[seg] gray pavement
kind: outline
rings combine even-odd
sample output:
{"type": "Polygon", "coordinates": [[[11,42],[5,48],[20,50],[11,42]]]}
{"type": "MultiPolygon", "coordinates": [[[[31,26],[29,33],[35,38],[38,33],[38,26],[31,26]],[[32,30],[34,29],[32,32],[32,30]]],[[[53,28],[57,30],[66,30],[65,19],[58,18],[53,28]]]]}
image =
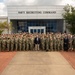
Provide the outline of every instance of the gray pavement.
{"type": "Polygon", "coordinates": [[[1,75],[75,75],[75,71],[72,67],[66,60],[59,52],[43,52],[37,51],[39,52],[35,51],[37,52],[17,52],[16,56],[13,58],[9,64],[2,73],[1,75]]]}

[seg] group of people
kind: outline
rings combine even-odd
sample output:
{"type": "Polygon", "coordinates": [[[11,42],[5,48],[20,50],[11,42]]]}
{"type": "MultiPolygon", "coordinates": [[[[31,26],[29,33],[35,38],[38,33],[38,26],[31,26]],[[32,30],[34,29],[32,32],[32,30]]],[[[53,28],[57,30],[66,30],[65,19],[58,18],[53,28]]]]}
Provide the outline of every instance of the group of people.
{"type": "Polygon", "coordinates": [[[0,37],[0,51],[30,51],[28,50],[33,51],[40,51],[38,50],[45,51],[65,51],[72,50],[70,51],[75,50],[75,35],[65,33],[61,34],[60,32],[56,33],[46,33],[48,34],[41,33],[43,34],[37,33],[32,34],[30,33],[22,33],[8,34],[1,34],[0,37]]]}

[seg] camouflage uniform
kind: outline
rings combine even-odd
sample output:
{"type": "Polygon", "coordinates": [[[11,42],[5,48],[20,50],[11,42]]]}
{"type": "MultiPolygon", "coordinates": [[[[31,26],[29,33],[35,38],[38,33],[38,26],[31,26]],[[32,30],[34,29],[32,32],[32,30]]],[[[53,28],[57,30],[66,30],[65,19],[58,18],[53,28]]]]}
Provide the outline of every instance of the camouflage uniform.
{"type": "Polygon", "coordinates": [[[14,40],[14,38],[11,38],[11,51],[15,50],[14,49],[15,38],[14,40]]]}
{"type": "Polygon", "coordinates": [[[7,44],[7,50],[10,51],[10,38],[9,38],[6,40],[7,44]]]}
{"type": "Polygon", "coordinates": [[[71,34],[69,37],[69,49],[72,50],[73,48],[72,43],[73,39],[71,34]]]}
{"type": "Polygon", "coordinates": [[[49,37],[47,35],[45,39],[46,51],[50,50],[49,49],[49,37]]]}
{"type": "Polygon", "coordinates": [[[32,38],[28,37],[30,38],[28,38],[29,50],[32,50],[33,47],[32,38]]]}
{"type": "Polygon", "coordinates": [[[54,51],[58,50],[57,49],[56,46],[57,45],[56,42],[57,40],[54,34],[53,41],[54,51]]]}
{"type": "Polygon", "coordinates": [[[50,41],[49,39],[50,45],[49,43],[50,47],[50,51],[53,51],[53,39],[51,35],[50,37],[50,41]]]}
{"type": "Polygon", "coordinates": [[[26,47],[25,42],[26,44],[25,40],[26,42],[24,35],[22,39],[23,41],[23,52],[25,49],[25,45],[26,47]]]}
{"type": "Polygon", "coordinates": [[[44,35],[41,39],[41,44],[42,50],[45,50],[45,40],[44,35]]]}
{"type": "Polygon", "coordinates": [[[59,34],[56,35],[58,35],[57,38],[57,51],[61,50],[60,49],[60,40],[61,42],[59,34]]]}
{"type": "Polygon", "coordinates": [[[22,38],[19,38],[18,42],[19,40],[19,49],[21,52],[22,48],[22,38]]]}
{"type": "Polygon", "coordinates": [[[6,38],[3,38],[2,43],[2,50],[5,51],[6,51],[6,38]]]}
{"type": "Polygon", "coordinates": [[[26,37],[26,50],[29,50],[29,37],[26,37]]]}
{"type": "Polygon", "coordinates": [[[18,49],[18,38],[15,38],[15,48],[17,52],[18,49]]]}
{"type": "Polygon", "coordinates": [[[59,49],[64,50],[63,48],[64,46],[63,47],[64,41],[63,42],[64,38],[64,35],[62,33],[60,40],[61,38],[60,43],[61,48],[59,49]]]}
{"type": "Polygon", "coordinates": [[[31,41],[30,46],[31,44],[30,49],[31,50],[33,50],[34,44],[34,38],[32,36],[30,40],[31,41]]]}

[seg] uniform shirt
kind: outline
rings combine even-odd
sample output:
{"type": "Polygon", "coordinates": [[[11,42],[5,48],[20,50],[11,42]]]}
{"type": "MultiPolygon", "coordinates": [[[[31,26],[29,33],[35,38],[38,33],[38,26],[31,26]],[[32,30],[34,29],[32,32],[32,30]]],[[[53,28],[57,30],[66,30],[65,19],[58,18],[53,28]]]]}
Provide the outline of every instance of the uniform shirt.
{"type": "Polygon", "coordinates": [[[37,40],[38,42],[38,38],[37,36],[37,40]]]}

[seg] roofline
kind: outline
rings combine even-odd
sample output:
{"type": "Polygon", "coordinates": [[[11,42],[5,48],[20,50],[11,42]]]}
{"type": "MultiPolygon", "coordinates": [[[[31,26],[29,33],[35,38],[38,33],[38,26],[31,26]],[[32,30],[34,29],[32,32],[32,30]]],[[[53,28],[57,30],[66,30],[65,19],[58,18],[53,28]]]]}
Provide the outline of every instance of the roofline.
{"type": "Polygon", "coordinates": [[[14,5],[16,4],[10,5],[10,4],[6,6],[14,6],[12,7],[19,6],[27,6],[25,7],[34,6],[39,6],[37,7],[44,6],[66,6],[64,5],[30,5],[18,4],[14,5]]]}
{"type": "Polygon", "coordinates": [[[0,18],[8,18],[8,16],[0,16],[0,18]]]}

